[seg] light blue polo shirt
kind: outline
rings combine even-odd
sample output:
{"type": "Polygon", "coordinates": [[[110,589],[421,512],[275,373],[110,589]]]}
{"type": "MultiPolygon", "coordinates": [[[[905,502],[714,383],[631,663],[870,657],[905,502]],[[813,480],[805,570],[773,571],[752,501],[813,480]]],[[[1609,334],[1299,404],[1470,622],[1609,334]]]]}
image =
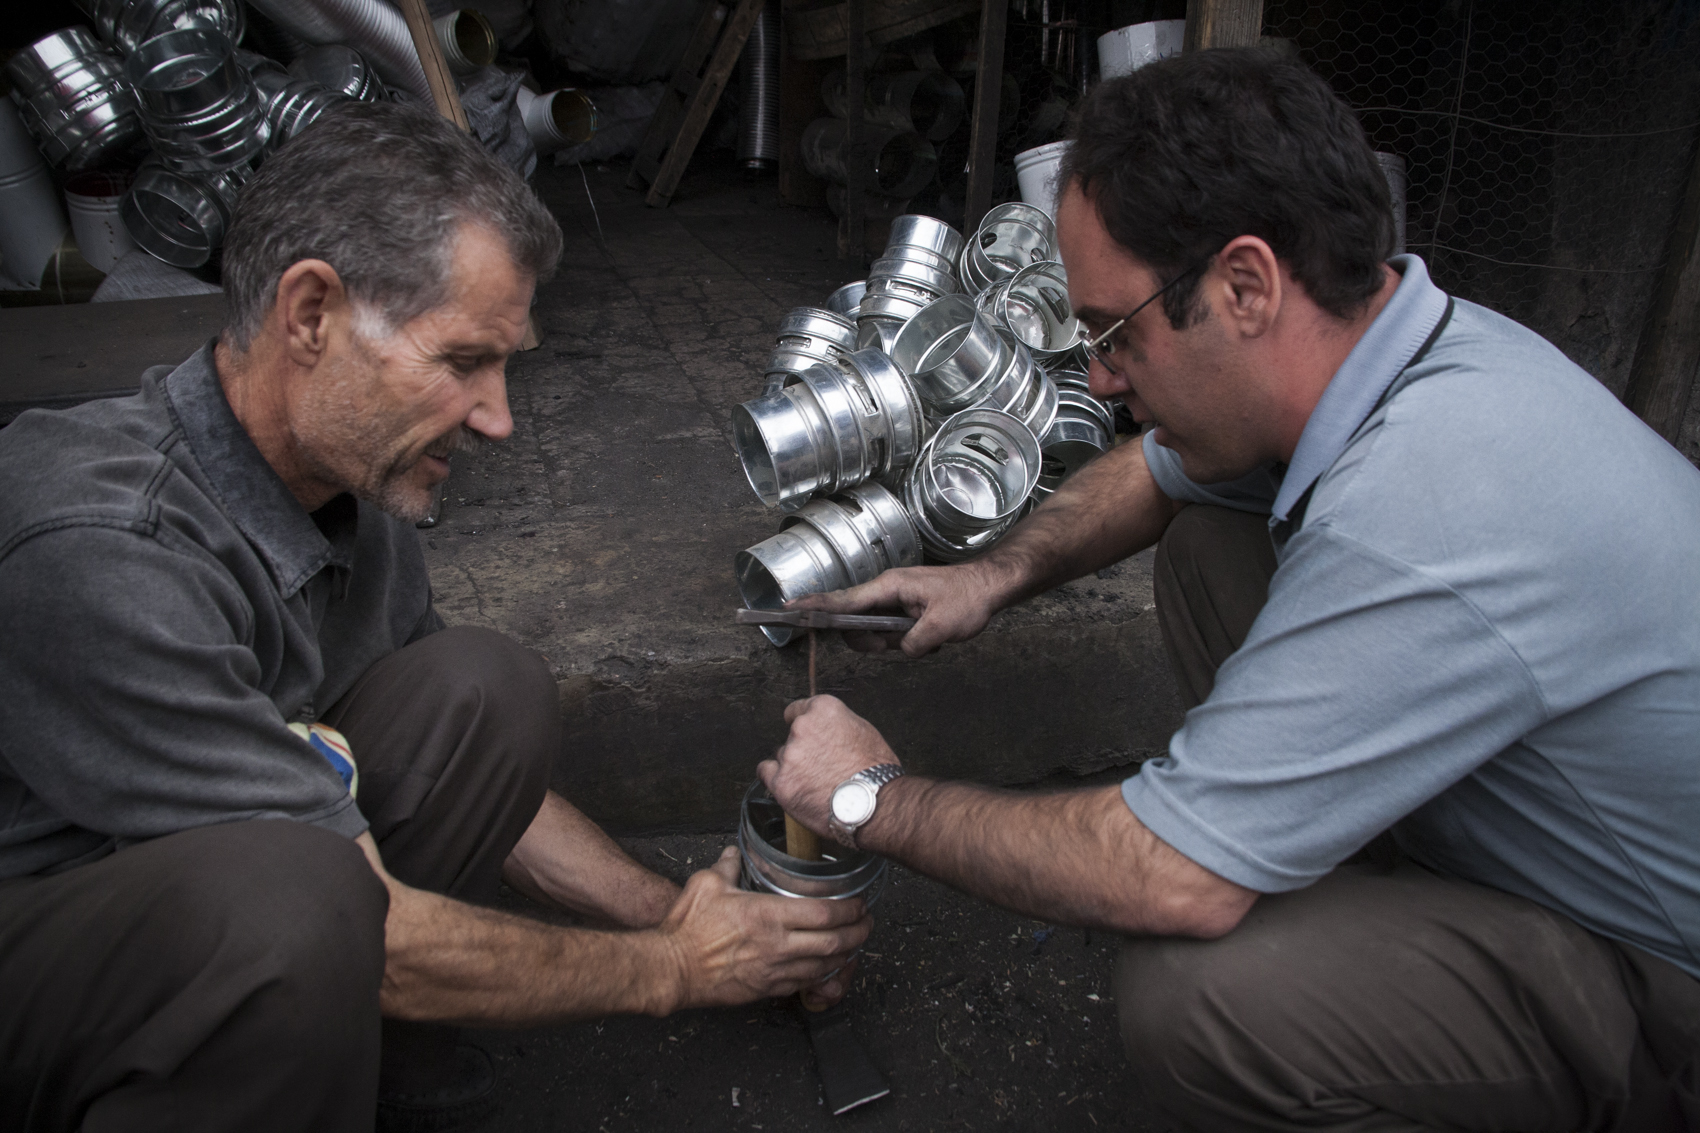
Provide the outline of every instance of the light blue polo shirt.
{"type": "Polygon", "coordinates": [[[1448,303],[1415,255],[1392,260],[1403,282],[1328,385],[1282,478],[1269,469],[1227,485],[1198,486],[1185,477],[1175,453],[1145,439],[1145,453],[1158,484],[1172,498],[1270,513],[1278,560],[1266,607],[1162,756],[1123,785],[1132,812],[1174,848],[1225,878],[1266,893],[1305,887],[1390,825],[1405,853],[1436,870],[1528,897],[1600,933],[1638,946],[1700,977],[1700,472],[1545,339],[1470,302],[1448,303]]]}

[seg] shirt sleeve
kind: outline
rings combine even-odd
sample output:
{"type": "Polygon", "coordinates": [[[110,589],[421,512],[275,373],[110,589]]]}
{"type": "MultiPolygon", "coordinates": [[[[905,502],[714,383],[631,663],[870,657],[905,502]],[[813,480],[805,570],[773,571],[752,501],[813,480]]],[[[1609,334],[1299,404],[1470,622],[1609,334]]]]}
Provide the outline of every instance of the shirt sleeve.
{"type": "Polygon", "coordinates": [[[1153,433],[1148,431],[1141,438],[1146,463],[1160,489],[1172,500],[1221,506],[1257,514],[1269,514],[1281,484],[1268,468],[1260,468],[1238,479],[1210,485],[1199,484],[1187,477],[1178,454],[1156,442],[1153,433]]]}
{"type": "Polygon", "coordinates": [[[1450,786],[1543,721],[1547,712],[1537,684],[1517,654],[1469,601],[1446,583],[1322,524],[1296,534],[1245,643],[1221,668],[1212,695],[1189,713],[1166,754],[1123,783],[1123,797],[1139,820],[1180,853],[1225,878],[1263,893],[1307,886],[1383,830],[1450,786]]]}
{"type": "Polygon", "coordinates": [[[262,668],[250,644],[254,613],[234,581],[203,548],[173,542],[168,530],[151,535],[115,526],[77,524],[33,536],[0,560],[0,619],[7,641],[0,653],[0,729],[8,765],[32,793],[69,822],[125,843],[215,823],[264,818],[293,818],[355,837],[367,825],[333,768],[294,733],[259,684],[262,668]]]}

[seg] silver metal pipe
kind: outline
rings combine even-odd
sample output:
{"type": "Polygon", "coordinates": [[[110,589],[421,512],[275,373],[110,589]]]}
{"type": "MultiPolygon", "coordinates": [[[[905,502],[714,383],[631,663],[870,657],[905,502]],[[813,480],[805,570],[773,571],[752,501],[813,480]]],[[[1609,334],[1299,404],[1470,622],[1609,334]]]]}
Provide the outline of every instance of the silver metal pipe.
{"type": "MultiPolygon", "coordinates": [[[[872,168],[860,171],[865,191],[892,198],[911,198],[931,182],[937,169],[937,153],[932,143],[913,132],[865,123],[863,141],[872,168]]],[[[846,122],[837,118],[822,118],[814,121],[805,129],[801,143],[803,161],[811,174],[839,185],[848,185],[846,122]]]]}
{"type": "Polygon", "coordinates": [[[823,307],[853,322],[857,320],[861,303],[867,289],[866,280],[846,284],[832,292],[824,302],[823,307]]]}
{"type": "Polygon", "coordinates": [[[159,157],[168,165],[185,172],[215,173],[251,163],[262,155],[270,138],[266,104],[249,74],[236,59],[234,44],[220,32],[206,29],[185,29],[157,36],[141,45],[126,63],[126,74],[137,93],[143,125],[159,157]]]}
{"type": "Polygon", "coordinates": [[[779,155],[778,119],[779,115],[779,0],[767,0],[751,30],[740,58],[741,118],[737,159],[746,169],[759,170],[771,168],[777,163],[779,155]]]}
{"type": "Polygon", "coordinates": [[[516,93],[525,126],[539,154],[547,154],[569,145],[578,145],[590,141],[599,127],[597,108],[586,93],[575,88],[565,88],[539,95],[520,85],[516,93]]]}
{"type": "Polygon", "coordinates": [[[764,372],[764,397],[776,393],[805,368],[818,364],[838,364],[856,350],[857,329],[854,323],[828,310],[810,307],[800,307],[792,310],[781,322],[774,350],[764,372]]]}
{"type": "Polygon", "coordinates": [[[381,78],[361,53],[352,47],[340,44],[326,44],[308,48],[295,57],[288,67],[289,74],[296,78],[314,82],[334,92],[363,101],[378,101],[388,97],[381,78]]]}
{"type": "Polygon", "coordinates": [[[245,10],[240,0],[75,0],[79,7],[89,15],[101,37],[124,55],[132,53],[147,40],[170,31],[198,28],[220,31],[234,43],[240,42],[246,29],[245,10]]]}
{"type": "Polygon", "coordinates": [[[1109,408],[1071,381],[1066,385],[1059,384],[1059,404],[1053,424],[1039,439],[1042,457],[1040,474],[1033,494],[1036,499],[1044,499],[1067,478],[1115,445],[1114,418],[1109,408]]]}
{"type": "Polygon", "coordinates": [[[348,96],[307,80],[294,78],[278,68],[263,68],[250,72],[266,106],[266,116],[270,131],[269,148],[275,150],[340,102],[348,101],[348,96]]]}
{"type": "Polygon", "coordinates": [[[1020,517],[1037,481],[1042,461],[1038,439],[1021,420],[994,409],[972,409],[946,420],[927,442],[902,482],[904,502],[918,529],[926,554],[945,563],[962,561],[992,546],[1020,517]]]}
{"type": "Polygon", "coordinates": [[[986,212],[973,238],[967,241],[959,261],[964,289],[976,294],[1007,276],[1038,262],[1058,259],[1055,228],[1049,216],[1037,207],[1019,202],[1007,202],[986,212]]]}
{"type": "Polygon", "coordinates": [[[447,64],[452,72],[458,75],[468,75],[495,62],[498,52],[498,40],[492,25],[481,12],[470,9],[458,9],[433,20],[433,27],[447,64]]]}
{"type": "Polygon", "coordinates": [[[223,241],[241,185],[249,171],[245,167],[208,175],[187,174],[170,169],[153,157],[139,169],[133,186],[121,206],[120,215],[136,244],[163,262],[189,270],[206,265],[223,241]]]}
{"type": "Polygon", "coordinates": [[[313,45],[342,44],[355,48],[368,60],[387,84],[400,89],[429,104],[433,97],[404,16],[382,0],[249,0],[261,13],[284,30],[313,45]]]}
{"type": "Polygon", "coordinates": [[[785,852],[786,838],[785,813],[759,780],[749,788],[742,803],[738,842],[743,865],[741,888],[789,897],[841,900],[860,897],[871,910],[883,891],[888,871],[888,861],[863,851],[845,847],[829,840],[823,843],[821,860],[798,859],[785,852]]]}
{"type": "Polygon", "coordinates": [[[72,172],[118,161],[145,141],[134,90],[125,78],[123,60],[102,45],[83,27],[70,27],[46,36],[13,55],[4,66],[20,116],[50,164],[72,172]]]}
{"type": "Polygon", "coordinates": [[[1016,272],[981,292],[977,305],[996,324],[1008,330],[1016,340],[1025,345],[1041,363],[1067,354],[1075,348],[1079,340],[1080,324],[1072,312],[1065,269],[1059,261],[1040,261],[1016,272]]]}
{"type": "MultiPolygon", "coordinates": [[[[813,500],[785,520],[777,534],[737,554],[734,565],[739,590],[747,608],[773,610],[806,594],[833,591],[872,580],[887,569],[918,565],[922,555],[919,532],[898,497],[881,484],[869,480],[830,498],[813,500]]],[[[786,627],[762,627],[762,632],[778,647],[791,641],[796,631],[786,627]]]]}

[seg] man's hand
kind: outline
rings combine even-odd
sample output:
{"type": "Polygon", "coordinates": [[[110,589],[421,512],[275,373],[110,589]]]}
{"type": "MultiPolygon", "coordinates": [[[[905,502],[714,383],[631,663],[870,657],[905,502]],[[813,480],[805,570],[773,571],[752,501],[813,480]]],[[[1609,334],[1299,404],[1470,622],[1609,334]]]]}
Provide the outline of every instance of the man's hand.
{"type": "Polygon", "coordinates": [[[899,761],[877,730],[833,696],[821,695],[790,703],[784,716],[792,728],[787,741],[770,760],[760,763],[757,772],[787,813],[819,834],[827,835],[832,793],[837,786],[862,769],[899,761]]]}
{"type": "MultiPolygon", "coordinates": [[[[675,951],[680,975],[680,1001],[673,1008],[736,1005],[763,997],[787,995],[815,985],[844,966],[869,935],[872,923],[861,899],[809,900],[743,892],[737,888],[739,857],[736,847],[727,847],[714,867],[694,874],[659,930],[675,951]]],[[[813,990],[813,1000],[827,1005],[841,998],[847,985],[847,972],[813,990]]]]}
{"type": "Polygon", "coordinates": [[[865,584],[841,591],[805,596],[789,604],[789,608],[819,610],[835,613],[860,613],[901,608],[907,616],[918,619],[917,624],[903,635],[865,632],[845,632],[844,639],[852,648],[865,652],[880,652],[896,644],[909,657],[923,656],[948,643],[964,642],[982,631],[992,616],[1006,604],[1000,589],[978,562],[944,567],[930,566],[891,569],[865,584]]]}

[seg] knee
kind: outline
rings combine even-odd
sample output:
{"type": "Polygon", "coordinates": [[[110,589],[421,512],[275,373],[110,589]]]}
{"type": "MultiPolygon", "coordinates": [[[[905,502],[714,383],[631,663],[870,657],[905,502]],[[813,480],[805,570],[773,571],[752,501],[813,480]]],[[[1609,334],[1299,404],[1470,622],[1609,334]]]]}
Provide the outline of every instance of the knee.
{"type": "Polygon", "coordinates": [[[498,632],[482,627],[458,626],[447,628],[425,639],[439,659],[446,694],[499,717],[517,742],[512,746],[515,757],[537,765],[528,769],[545,778],[559,745],[560,729],[559,689],[542,656],[498,632]]]}
{"type": "Polygon", "coordinates": [[[1124,943],[1115,971],[1115,992],[1122,1037],[1132,1072],[1154,1102],[1173,1112],[1183,1107],[1178,1102],[1215,1078],[1224,1055],[1235,1043],[1234,1022],[1247,995],[1268,994],[1266,973],[1260,980],[1256,963],[1242,963],[1236,949],[1221,941],[1199,941],[1176,938],[1140,938],[1124,943]]]}

